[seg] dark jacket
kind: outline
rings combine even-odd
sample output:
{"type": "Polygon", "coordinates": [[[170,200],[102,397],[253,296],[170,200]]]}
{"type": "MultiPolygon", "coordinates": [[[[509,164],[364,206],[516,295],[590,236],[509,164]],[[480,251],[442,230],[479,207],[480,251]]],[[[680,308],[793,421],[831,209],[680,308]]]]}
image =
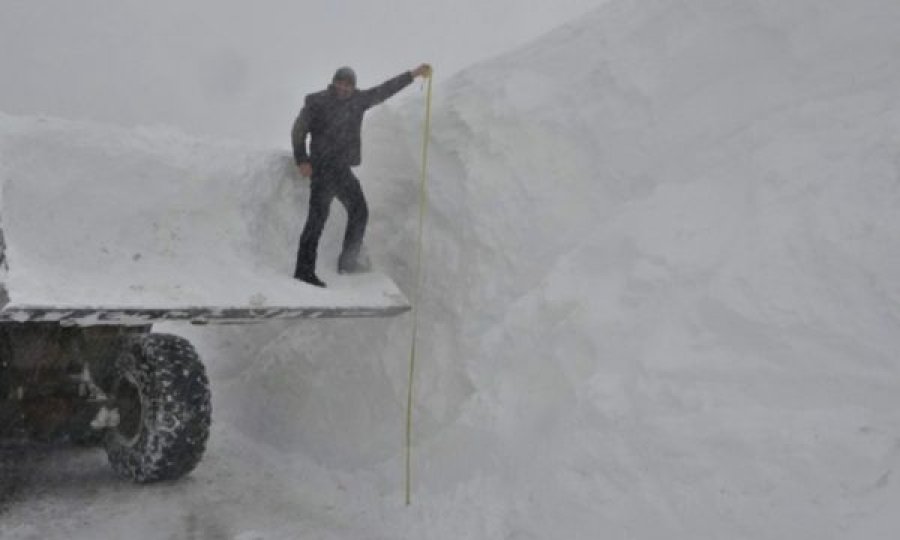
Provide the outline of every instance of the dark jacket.
{"type": "Polygon", "coordinates": [[[322,165],[345,166],[355,166],[361,164],[361,127],[364,113],[368,109],[384,101],[404,88],[414,80],[411,72],[406,72],[375,87],[365,90],[357,90],[347,99],[339,99],[332,84],[324,91],[307,95],[303,107],[294,123],[292,131],[292,140],[294,159],[297,164],[312,163],[314,168],[322,165]],[[308,153],[306,143],[307,135],[311,136],[310,148],[308,153]]]}

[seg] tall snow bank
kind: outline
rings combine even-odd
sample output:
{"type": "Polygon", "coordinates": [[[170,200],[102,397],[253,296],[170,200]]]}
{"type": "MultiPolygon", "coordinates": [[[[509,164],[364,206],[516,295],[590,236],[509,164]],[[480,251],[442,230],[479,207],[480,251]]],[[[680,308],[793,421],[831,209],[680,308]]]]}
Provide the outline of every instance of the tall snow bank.
{"type": "MultiPolygon", "coordinates": [[[[898,66],[900,6],[890,0],[693,1],[617,1],[514,53],[468,69],[436,92],[417,413],[416,486],[422,509],[415,524],[464,536],[523,538],[591,538],[610,530],[631,537],[847,537],[886,522],[883,505],[900,498],[891,474],[899,465],[900,398],[897,393],[900,307],[900,72],[898,66]]],[[[235,424],[317,459],[326,466],[354,471],[393,497],[398,495],[404,369],[400,322],[357,331],[357,326],[285,331],[232,386],[242,409],[255,411],[235,424]],[[250,424],[268,409],[272,425],[250,424]],[[301,340],[329,336],[323,346],[301,340]]],[[[363,175],[381,206],[377,248],[409,253],[391,271],[409,291],[414,222],[416,125],[421,114],[419,104],[371,119],[363,175]],[[388,135],[404,128],[406,143],[388,135]]],[[[391,529],[361,510],[359,522],[391,529]]]]}
{"type": "Polygon", "coordinates": [[[438,412],[449,394],[459,417],[420,448],[432,491],[463,485],[477,499],[493,480],[507,535],[523,529],[538,537],[591,537],[612,529],[638,537],[840,536],[898,493],[888,479],[900,463],[896,356],[900,348],[900,132],[899,5],[888,1],[709,1],[619,1],[515,53],[467,70],[439,92],[432,227],[429,231],[425,342],[433,345],[421,397],[423,409],[438,412]],[[471,385],[471,394],[455,392],[439,383],[451,371],[471,385]]]}

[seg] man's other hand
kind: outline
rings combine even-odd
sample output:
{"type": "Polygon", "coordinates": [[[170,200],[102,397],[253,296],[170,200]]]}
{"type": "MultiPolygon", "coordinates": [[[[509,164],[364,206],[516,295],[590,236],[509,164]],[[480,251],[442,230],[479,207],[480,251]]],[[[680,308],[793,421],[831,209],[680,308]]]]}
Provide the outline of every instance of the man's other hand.
{"type": "Polygon", "coordinates": [[[309,162],[299,164],[299,168],[300,174],[304,177],[309,178],[312,174],[312,168],[309,162]]]}

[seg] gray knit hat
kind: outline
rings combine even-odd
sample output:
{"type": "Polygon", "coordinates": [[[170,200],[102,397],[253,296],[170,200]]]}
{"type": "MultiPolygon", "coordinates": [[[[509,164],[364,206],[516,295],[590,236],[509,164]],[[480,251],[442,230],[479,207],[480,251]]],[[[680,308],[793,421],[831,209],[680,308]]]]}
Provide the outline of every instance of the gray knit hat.
{"type": "Polygon", "coordinates": [[[353,69],[347,66],[337,69],[333,77],[332,82],[340,81],[345,81],[351,83],[355,88],[356,84],[356,75],[353,69]]]}

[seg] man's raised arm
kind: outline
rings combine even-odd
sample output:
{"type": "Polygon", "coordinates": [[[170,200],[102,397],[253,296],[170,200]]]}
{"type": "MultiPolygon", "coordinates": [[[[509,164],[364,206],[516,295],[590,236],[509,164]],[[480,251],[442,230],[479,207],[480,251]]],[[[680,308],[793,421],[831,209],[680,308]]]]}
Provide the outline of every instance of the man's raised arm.
{"type": "Polygon", "coordinates": [[[414,69],[403,73],[375,87],[361,91],[364,97],[367,109],[368,108],[381,103],[391,97],[404,88],[413,82],[416,77],[426,77],[431,75],[431,66],[427,64],[422,64],[414,69]]]}

